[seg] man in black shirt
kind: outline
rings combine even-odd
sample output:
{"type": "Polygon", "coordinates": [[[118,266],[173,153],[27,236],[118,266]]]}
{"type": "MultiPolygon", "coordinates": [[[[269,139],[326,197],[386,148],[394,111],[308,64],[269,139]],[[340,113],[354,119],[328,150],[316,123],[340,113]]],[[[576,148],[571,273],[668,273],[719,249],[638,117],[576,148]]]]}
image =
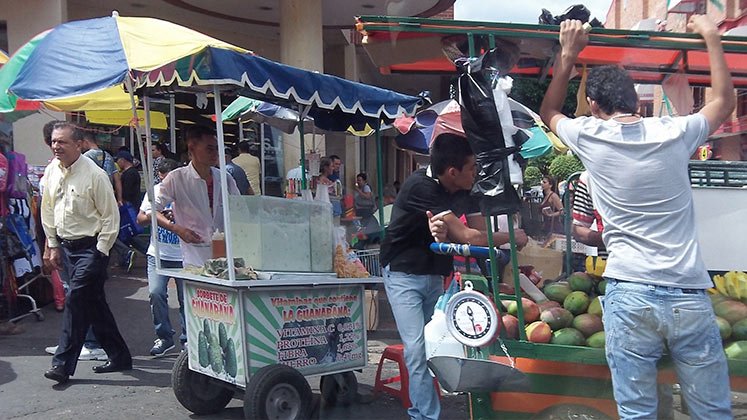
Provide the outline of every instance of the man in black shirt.
{"type": "MultiPolygon", "coordinates": [[[[442,134],[434,140],[431,150],[431,165],[427,168],[416,171],[404,182],[393,206],[391,220],[381,247],[381,261],[386,291],[404,347],[406,365],[409,373],[409,394],[412,405],[407,411],[411,419],[438,419],[440,412],[440,404],[427,369],[424,338],[423,333],[425,324],[431,319],[437,299],[443,292],[443,278],[452,271],[452,256],[432,254],[428,246],[435,240],[430,230],[428,212],[434,214],[450,211],[448,215],[439,214],[438,221],[444,225],[444,238],[454,242],[487,245],[487,233],[467,227],[460,222],[458,216],[473,212],[469,192],[475,179],[476,166],[475,157],[466,139],[452,134],[442,134]]],[[[495,246],[508,242],[508,234],[496,231],[493,235],[495,246]]],[[[517,245],[523,246],[528,239],[522,230],[517,229],[516,234],[517,245]]]]}
{"type": "Polygon", "coordinates": [[[116,158],[116,162],[122,171],[121,173],[122,191],[122,201],[131,204],[135,209],[139,209],[141,202],[141,182],[139,173],[133,164],[133,157],[130,152],[123,150],[117,153],[116,158]]]}

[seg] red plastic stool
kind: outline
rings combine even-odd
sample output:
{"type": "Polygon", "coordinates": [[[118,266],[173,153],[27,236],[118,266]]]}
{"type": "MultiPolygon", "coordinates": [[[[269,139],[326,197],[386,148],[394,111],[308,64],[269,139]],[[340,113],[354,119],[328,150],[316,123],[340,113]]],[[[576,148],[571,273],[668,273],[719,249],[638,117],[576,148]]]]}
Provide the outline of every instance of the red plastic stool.
{"type": "MultiPolygon", "coordinates": [[[[409,376],[404,357],[404,348],[402,344],[387,346],[382,354],[378,367],[375,380],[374,393],[376,394],[383,392],[393,396],[399,398],[404,408],[408,408],[412,405],[409,396],[409,376]],[[381,372],[385,360],[390,360],[398,363],[399,375],[388,378],[381,379],[381,372]],[[399,389],[387,385],[396,382],[400,383],[399,389]]],[[[441,394],[438,382],[434,377],[434,386],[440,400],[441,394]]]]}

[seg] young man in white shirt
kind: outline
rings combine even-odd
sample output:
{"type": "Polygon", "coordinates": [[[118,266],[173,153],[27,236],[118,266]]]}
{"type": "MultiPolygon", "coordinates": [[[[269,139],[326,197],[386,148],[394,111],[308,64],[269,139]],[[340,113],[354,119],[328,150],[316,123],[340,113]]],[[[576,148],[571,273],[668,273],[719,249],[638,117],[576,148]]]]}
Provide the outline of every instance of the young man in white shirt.
{"type": "Polygon", "coordinates": [[[712,285],[701,256],[696,236],[691,188],[687,167],[691,155],[732,113],[735,103],[734,90],[716,26],[707,16],[694,15],[687,26],[703,37],[709,54],[712,83],[711,100],[696,114],[679,117],[643,118],[637,114],[638,101],[633,82],[624,70],[610,66],[592,69],[587,78],[586,90],[592,116],[569,119],[560,112],[575,61],[589,41],[580,21],[563,21],[560,26],[561,51],[556,60],[554,72],[540,111],[541,118],[581,160],[588,171],[593,200],[605,224],[603,239],[609,254],[604,275],[608,283],[603,302],[607,360],[612,374],[614,394],[621,419],[657,418],[657,363],[665,350],[671,356],[692,418],[732,418],[728,371],[719,331],[705,290],[712,285]]]}

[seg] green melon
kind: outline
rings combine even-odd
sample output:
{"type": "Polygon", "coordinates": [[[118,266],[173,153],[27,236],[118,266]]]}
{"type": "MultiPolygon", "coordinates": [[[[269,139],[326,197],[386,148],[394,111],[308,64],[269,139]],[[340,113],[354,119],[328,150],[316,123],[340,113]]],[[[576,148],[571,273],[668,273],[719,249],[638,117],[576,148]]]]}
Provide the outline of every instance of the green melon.
{"type": "Polygon", "coordinates": [[[606,343],[605,335],[605,331],[600,331],[595,333],[588,338],[586,342],[589,347],[596,348],[604,348],[606,343]]]}
{"type": "Polygon", "coordinates": [[[747,319],[743,319],[735,323],[731,326],[731,332],[732,330],[731,337],[735,340],[747,340],[747,319]]]}
{"type": "Polygon", "coordinates": [[[583,272],[575,272],[569,276],[567,280],[570,287],[573,291],[582,291],[588,294],[592,292],[594,285],[594,281],[587,273],[583,272]]]}
{"type": "Polygon", "coordinates": [[[566,282],[555,282],[547,284],[543,289],[543,292],[547,297],[549,299],[556,302],[563,303],[565,299],[572,291],[569,284],[566,282]]]}
{"type": "Polygon", "coordinates": [[[550,342],[552,344],[566,345],[579,346],[583,346],[586,341],[582,333],[574,328],[564,328],[554,332],[550,342]]]}
{"type": "Polygon", "coordinates": [[[589,296],[585,293],[581,291],[573,291],[566,297],[563,303],[563,307],[572,313],[572,314],[577,315],[584,313],[587,309],[590,303],[589,296]]]}
{"type": "Polygon", "coordinates": [[[726,354],[727,358],[732,359],[736,359],[747,360],[747,341],[737,341],[730,344],[724,349],[726,354]]]}
{"type": "MultiPolygon", "coordinates": [[[[732,336],[732,328],[730,324],[726,320],[722,318],[717,316],[715,317],[719,330],[720,335],[723,341],[727,339],[732,336]]],[[[739,322],[735,324],[735,326],[740,323],[739,322]]]]}

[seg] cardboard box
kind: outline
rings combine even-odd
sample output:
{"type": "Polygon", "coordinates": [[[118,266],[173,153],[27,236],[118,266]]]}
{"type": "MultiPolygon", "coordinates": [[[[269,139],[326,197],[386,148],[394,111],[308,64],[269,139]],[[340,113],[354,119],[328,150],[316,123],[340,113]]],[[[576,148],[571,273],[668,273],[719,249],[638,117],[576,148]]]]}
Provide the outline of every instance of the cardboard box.
{"type": "MultiPolygon", "coordinates": [[[[554,279],[562,274],[563,264],[563,252],[548,248],[541,247],[537,242],[530,239],[529,243],[518,254],[518,266],[533,266],[535,271],[539,273],[544,280],[554,279]]],[[[504,273],[505,283],[512,284],[513,277],[511,264],[509,262],[504,273]]]]}

